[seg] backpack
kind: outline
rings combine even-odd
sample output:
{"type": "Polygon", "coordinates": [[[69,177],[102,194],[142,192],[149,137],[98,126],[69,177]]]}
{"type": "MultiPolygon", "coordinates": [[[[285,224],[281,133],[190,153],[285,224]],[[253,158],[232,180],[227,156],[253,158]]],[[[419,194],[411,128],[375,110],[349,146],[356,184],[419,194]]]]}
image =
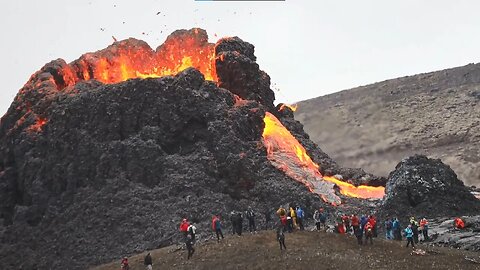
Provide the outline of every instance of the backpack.
{"type": "Polygon", "coordinates": [[[196,227],[192,225],[190,225],[188,231],[192,236],[195,236],[196,234],[196,227]]]}

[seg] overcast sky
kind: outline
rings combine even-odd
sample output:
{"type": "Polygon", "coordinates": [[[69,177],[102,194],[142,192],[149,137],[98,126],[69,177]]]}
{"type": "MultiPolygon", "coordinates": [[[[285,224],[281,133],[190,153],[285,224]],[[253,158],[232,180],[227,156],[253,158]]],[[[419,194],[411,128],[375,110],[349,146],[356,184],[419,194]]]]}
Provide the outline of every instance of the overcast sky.
{"type": "Polygon", "coordinates": [[[62,58],[70,63],[84,53],[104,48],[113,42],[112,35],[119,39],[132,37],[145,40],[155,49],[173,30],[197,27],[206,29],[212,42],[223,36],[238,36],[255,45],[259,66],[271,76],[276,92],[277,101],[290,103],[354,87],[397,77],[463,65],[480,61],[480,1],[444,0],[346,0],[287,0],[283,2],[224,2],[181,0],[16,0],[2,2],[0,21],[1,47],[0,53],[1,65],[0,115],[4,114],[18,91],[34,72],[53,59],[62,58]]]}

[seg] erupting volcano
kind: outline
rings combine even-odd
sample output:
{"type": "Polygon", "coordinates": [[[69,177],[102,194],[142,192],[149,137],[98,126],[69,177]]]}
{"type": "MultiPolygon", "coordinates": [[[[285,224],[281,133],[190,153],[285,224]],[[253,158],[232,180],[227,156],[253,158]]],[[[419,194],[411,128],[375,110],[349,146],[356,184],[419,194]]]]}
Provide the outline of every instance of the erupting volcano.
{"type": "MultiPolygon", "coordinates": [[[[226,54],[215,55],[215,44],[208,43],[208,37],[204,29],[192,29],[188,31],[180,30],[170,35],[165,42],[154,51],[144,42],[132,39],[117,42],[105,49],[94,53],[88,53],[72,63],[63,65],[60,69],[51,72],[56,89],[60,91],[73,86],[81,81],[95,80],[107,84],[117,83],[134,78],[156,78],[171,75],[175,75],[188,68],[193,67],[202,73],[206,80],[218,81],[215,61],[221,62],[225,60],[226,54]]],[[[336,205],[342,202],[333,189],[334,184],[340,187],[341,195],[362,198],[382,198],[384,194],[384,187],[355,186],[335,178],[322,176],[318,170],[319,166],[311,160],[304,148],[297,140],[272,114],[267,112],[264,119],[265,125],[263,136],[269,159],[278,168],[294,179],[304,184],[310,191],[318,194],[326,201],[336,205]]],[[[49,120],[35,114],[37,119],[30,127],[30,131],[41,131],[42,126],[49,120]]],[[[38,81],[32,81],[38,78],[34,75],[23,91],[34,91],[31,86],[42,88],[43,77],[39,76],[38,81]]],[[[289,109],[295,111],[296,105],[282,104],[279,110],[289,109]]],[[[31,113],[30,105],[25,115],[31,113]]],[[[225,42],[232,39],[224,38],[225,42]]],[[[218,85],[222,86],[221,79],[218,85]]],[[[223,44],[221,39],[218,44],[223,44]]],[[[22,124],[23,119],[18,125],[22,124]]]]}
{"type": "Polygon", "coordinates": [[[24,264],[24,268],[83,268],[87,265],[106,261],[139,248],[143,250],[174,243],[178,237],[167,216],[178,220],[189,214],[202,224],[207,223],[211,213],[228,213],[238,207],[252,206],[260,212],[267,213],[279,205],[295,202],[308,208],[327,207],[324,201],[334,205],[340,204],[342,195],[361,198],[382,198],[384,183],[360,170],[341,168],[309,140],[301,125],[293,119],[292,107],[274,108],[274,92],[270,89],[270,77],[257,65],[253,46],[237,37],[220,39],[216,44],[209,43],[206,31],[199,29],[174,31],[155,51],[142,41],[132,39],[116,42],[104,50],[86,54],[69,64],[61,59],[50,62],[33,75],[17,95],[0,125],[0,218],[4,225],[1,254],[9,254],[6,259],[14,269],[23,246],[35,245],[37,251],[24,264]],[[339,173],[355,185],[333,178],[339,173]],[[64,266],[66,260],[58,260],[58,256],[77,259],[64,266]],[[147,241],[144,237],[146,231],[154,241],[147,241]],[[71,231],[81,234],[82,244],[78,239],[71,231]],[[129,221],[123,218],[134,215],[129,221]],[[105,230],[113,232],[106,236],[105,230]]]}

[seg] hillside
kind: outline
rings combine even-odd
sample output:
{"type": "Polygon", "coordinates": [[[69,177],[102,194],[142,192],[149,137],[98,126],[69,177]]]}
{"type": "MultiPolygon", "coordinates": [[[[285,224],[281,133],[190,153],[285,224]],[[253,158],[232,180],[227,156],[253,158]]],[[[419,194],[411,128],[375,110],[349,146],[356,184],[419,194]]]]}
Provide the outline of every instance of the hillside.
{"type": "MultiPolygon", "coordinates": [[[[196,251],[192,260],[186,261],[186,251],[180,250],[174,246],[151,251],[154,269],[352,269],[352,265],[357,269],[478,269],[478,265],[464,259],[465,257],[478,259],[478,253],[444,248],[433,248],[420,245],[420,248],[428,252],[425,256],[410,255],[412,249],[403,247],[404,243],[374,239],[374,245],[358,246],[354,237],[322,232],[297,232],[286,235],[286,241],[287,251],[281,252],[275,239],[275,234],[272,230],[254,235],[248,235],[240,237],[228,235],[226,239],[218,244],[213,240],[196,246],[196,251]]],[[[143,260],[146,252],[129,258],[131,269],[144,269],[143,260]]],[[[94,268],[96,270],[119,270],[120,260],[94,268]]]]}
{"type": "Polygon", "coordinates": [[[342,166],[360,167],[367,172],[386,177],[401,159],[414,154],[422,154],[435,158],[440,158],[454,170],[467,185],[480,185],[480,120],[480,64],[470,64],[462,67],[388,80],[300,102],[294,117],[304,124],[306,131],[314,142],[321,146],[323,150],[342,166]]]}

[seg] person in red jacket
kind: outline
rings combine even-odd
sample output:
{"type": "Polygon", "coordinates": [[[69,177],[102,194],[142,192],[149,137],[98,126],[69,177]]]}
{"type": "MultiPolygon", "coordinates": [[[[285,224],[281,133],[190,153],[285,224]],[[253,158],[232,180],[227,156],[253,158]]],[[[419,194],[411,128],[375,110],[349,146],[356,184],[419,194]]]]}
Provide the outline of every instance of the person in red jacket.
{"type": "Polygon", "coordinates": [[[460,229],[464,229],[465,225],[463,220],[462,219],[457,217],[457,218],[454,219],[454,224],[455,228],[460,229]]]}
{"type": "Polygon", "coordinates": [[[351,225],[353,228],[354,235],[357,235],[360,225],[360,221],[357,215],[353,214],[351,217],[351,225]]]}
{"type": "Polygon", "coordinates": [[[222,231],[222,224],[219,215],[214,215],[212,218],[212,228],[213,230],[216,234],[217,238],[217,242],[221,241],[220,240],[220,236],[223,240],[224,238],[222,231]]]}
{"type": "Polygon", "coordinates": [[[121,269],[124,270],[128,270],[130,269],[129,266],[128,258],[126,257],[124,257],[121,262],[121,269]]]}
{"type": "Polygon", "coordinates": [[[350,221],[350,217],[348,215],[344,214],[342,217],[342,222],[344,225],[346,234],[347,233],[349,233],[351,229],[350,226],[351,226],[350,221]]]}
{"type": "Polygon", "coordinates": [[[373,244],[373,227],[369,220],[364,227],[365,235],[365,244],[369,243],[368,242],[368,239],[370,239],[370,243],[373,244]]]}
{"type": "Polygon", "coordinates": [[[377,237],[377,224],[375,216],[371,215],[370,215],[368,219],[368,221],[371,225],[372,227],[372,231],[373,237],[377,237]]]}
{"type": "Polygon", "coordinates": [[[188,233],[188,228],[190,225],[190,224],[186,218],[185,218],[181,221],[179,229],[182,234],[183,234],[183,235],[185,239],[188,233]]]}

